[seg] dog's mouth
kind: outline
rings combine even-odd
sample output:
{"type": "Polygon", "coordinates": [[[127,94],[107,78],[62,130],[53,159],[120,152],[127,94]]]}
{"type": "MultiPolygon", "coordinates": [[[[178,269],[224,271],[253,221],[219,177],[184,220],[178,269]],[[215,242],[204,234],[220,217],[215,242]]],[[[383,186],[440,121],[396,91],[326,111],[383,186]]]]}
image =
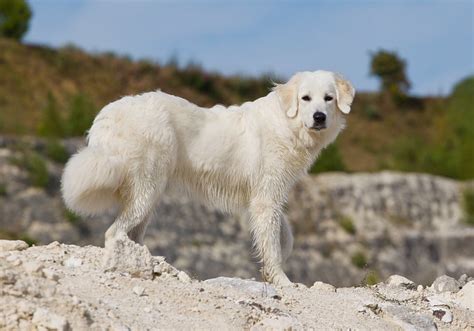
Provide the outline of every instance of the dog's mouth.
{"type": "Polygon", "coordinates": [[[319,131],[326,129],[326,124],[314,124],[311,128],[312,130],[319,131]]]}

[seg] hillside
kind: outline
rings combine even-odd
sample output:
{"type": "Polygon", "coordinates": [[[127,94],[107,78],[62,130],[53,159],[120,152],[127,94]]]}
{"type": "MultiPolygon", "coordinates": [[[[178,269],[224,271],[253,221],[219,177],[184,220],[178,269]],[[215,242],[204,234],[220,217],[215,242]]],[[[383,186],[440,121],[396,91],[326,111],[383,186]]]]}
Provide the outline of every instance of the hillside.
{"type": "Polygon", "coordinates": [[[400,276],[393,276],[375,286],[352,288],[337,288],[319,281],[310,287],[302,285],[280,288],[256,281],[222,277],[200,281],[195,280],[166,262],[163,257],[151,255],[147,248],[119,238],[108,250],[93,246],[81,247],[54,242],[48,245],[28,248],[25,242],[0,241],[0,282],[1,286],[0,305],[0,328],[7,330],[26,329],[53,330],[134,330],[163,329],[292,330],[296,329],[341,330],[353,329],[368,330],[466,330],[474,328],[474,280],[465,275],[458,280],[445,276],[438,278],[431,286],[426,288],[400,276]]]}
{"type": "MultiPolygon", "coordinates": [[[[85,104],[91,105],[93,114],[109,102],[126,95],[158,89],[186,98],[202,106],[208,106],[218,103],[229,105],[251,100],[266,94],[272,85],[270,76],[257,78],[243,77],[226,77],[216,73],[205,72],[197,65],[179,66],[172,62],[161,65],[148,60],[132,61],[128,58],[111,53],[101,54],[89,54],[73,46],[56,49],[35,45],[23,45],[7,39],[0,39],[0,133],[36,135],[46,108],[54,102],[64,121],[67,117],[74,99],[80,96],[85,104]]],[[[413,147],[417,150],[437,141],[440,130],[446,131],[446,126],[443,122],[448,106],[447,100],[440,98],[411,98],[402,105],[396,105],[389,98],[376,94],[359,91],[354,102],[353,111],[348,118],[348,127],[338,139],[336,146],[324,154],[325,160],[317,171],[337,170],[352,171],[373,171],[383,169],[406,170],[413,165],[413,170],[430,172],[431,166],[422,160],[418,170],[411,155],[413,147]]],[[[434,173],[456,177],[464,177],[441,170],[434,173]]],[[[272,78],[278,82],[282,79],[272,78]]]]}

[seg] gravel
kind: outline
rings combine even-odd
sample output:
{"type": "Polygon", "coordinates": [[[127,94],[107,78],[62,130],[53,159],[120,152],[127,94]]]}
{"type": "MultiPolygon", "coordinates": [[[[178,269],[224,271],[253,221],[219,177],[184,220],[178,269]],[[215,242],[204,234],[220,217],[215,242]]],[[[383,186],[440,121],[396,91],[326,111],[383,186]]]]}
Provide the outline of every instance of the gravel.
{"type": "Polygon", "coordinates": [[[120,238],[112,251],[93,246],[82,247],[57,243],[0,253],[0,329],[87,330],[196,329],[246,329],[257,330],[280,329],[305,329],[410,330],[454,330],[474,328],[474,281],[469,281],[456,293],[448,291],[440,292],[434,290],[435,286],[414,290],[409,280],[394,277],[373,286],[338,288],[318,281],[310,288],[300,284],[292,287],[279,287],[249,279],[223,277],[202,281],[191,278],[167,263],[163,257],[152,256],[145,247],[120,238]],[[71,267],[67,263],[71,258],[80,259],[81,263],[71,267]],[[110,262],[119,260],[113,254],[120,254],[122,262],[112,267],[110,262]],[[23,261],[18,266],[12,262],[23,261]]]}

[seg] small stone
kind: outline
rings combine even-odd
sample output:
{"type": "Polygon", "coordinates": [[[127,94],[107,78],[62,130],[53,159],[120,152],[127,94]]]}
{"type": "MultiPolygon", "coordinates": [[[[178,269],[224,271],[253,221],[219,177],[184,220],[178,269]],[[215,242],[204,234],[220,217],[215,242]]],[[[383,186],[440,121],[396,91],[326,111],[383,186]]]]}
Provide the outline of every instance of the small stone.
{"type": "Polygon", "coordinates": [[[144,312],[149,313],[150,313],[152,309],[150,308],[152,307],[145,307],[144,310],[144,312]]]}
{"type": "Polygon", "coordinates": [[[191,278],[183,271],[179,271],[177,275],[177,277],[181,282],[185,283],[189,283],[191,282],[191,278]]]}
{"type": "Polygon", "coordinates": [[[426,298],[429,303],[431,307],[441,306],[448,306],[448,304],[446,300],[442,297],[439,295],[433,295],[435,296],[430,296],[426,298]]]}
{"type": "Polygon", "coordinates": [[[463,286],[469,281],[469,278],[467,274],[464,274],[459,277],[458,281],[462,287],[463,286]]]}
{"type": "Polygon", "coordinates": [[[75,268],[81,266],[82,264],[82,260],[79,258],[73,257],[71,257],[64,262],[64,266],[71,268],[75,268]]]}
{"type": "Polygon", "coordinates": [[[59,247],[62,245],[57,241],[54,241],[47,245],[48,248],[52,248],[59,247]]]}
{"type": "Polygon", "coordinates": [[[461,307],[474,311],[474,280],[472,280],[463,286],[463,287],[457,294],[458,299],[458,303],[461,307]]]}
{"type": "Polygon", "coordinates": [[[437,327],[433,320],[432,316],[418,312],[412,310],[407,307],[399,305],[387,304],[382,305],[382,310],[384,314],[384,318],[390,319],[402,329],[405,330],[423,330],[436,331],[437,327]]]}
{"type": "Polygon", "coordinates": [[[145,288],[138,286],[134,286],[132,290],[136,295],[141,296],[145,295],[145,288]]]}
{"type": "Polygon", "coordinates": [[[417,287],[417,291],[420,292],[422,292],[424,289],[423,285],[418,285],[417,287]]]}
{"type": "Polygon", "coordinates": [[[53,269],[49,268],[45,268],[41,271],[43,271],[44,276],[48,279],[56,281],[59,279],[59,276],[53,269]]]}
{"type": "Polygon", "coordinates": [[[32,323],[40,327],[43,327],[47,329],[56,330],[67,330],[69,326],[67,320],[63,317],[49,311],[49,310],[42,308],[37,308],[33,316],[32,323]]]}
{"type": "Polygon", "coordinates": [[[323,291],[334,292],[336,292],[336,288],[332,285],[325,283],[324,283],[320,281],[316,281],[311,288],[312,289],[323,291]]]}
{"type": "Polygon", "coordinates": [[[272,316],[266,317],[261,320],[256,324],[253,325],[250,329],[251,331],[264,330],[294,330],[303,329],[303,325],[295,317],[287,316],[281,316],[275,315],[277,316],[272,316]]]}
{"type": "Polygon", "coordinates": [[[270,284],[255,281],[251,280],[246,280],[238,278],[220,277],[209,279],[204,281],[204,283],[217,286],[224,287],[229,287],[246,293],[250,295],[254,295],[270,297],[277,295],[275,288],[270,284]]]}
{"type": "Polygon", "coordinates": [[[439,277],[432,283],[431,287],[435,292],[439,293],[448,292],[455,293],[459,291],[461,286],[459,282],[453,278],[446,275],[444,275],[439,277]]]}
{"type": "Polygon", "coordinates": [[[133,277],[139,277],[147,279],[151,279],[153,276],[153,272],[152,257],[147,247],[136,243],[129,239],[126,234],[119,234],[116,238],[107,240],[105,244],[105,251],[103,264],[106,271],[125,272],[129,273],[133,277]]]}
{"type": "Polygon", "coordinates": [[[398,275],[392,275],[387,279],[386,284],[390,286],[397,287],[402,287],[410,289],[414,289],[416,287],[415,286],[414,282],[402,276],[398,275]]]}
{"type": "Polygon", "coordinates": [[[171,265],[165,261],[163,257],[153,257],[153,261],[154,265],[153,269],[153,273],[159,276],[177,276],[179,272],[178,270],[171,265]]]}
{"type": "Polygon", "coordinates": [[[367,308],[363,305],[361,305],[357,307],[357,311],[361,313],[362,312],[367,312],[367,308]]]}
{"type": "Polygon", "coordinates": [[[6,258],[6,259],[8,262],[14,266],[18,266],[22,264],[22,262],[18,257],[14,255],[11,255],[6,258]]]}
{"type": "Polygon", "coordinates": [[[26,242],[19,240],[0,240],[0,252],[13,251],[20,251],[28,248],[29,246],[26,242]]]}
{"type": "Polygon", "coordinates": [[[451,323],[453,321],[453,317],[452,313],[448,310],[446,310],[446,314],[442,317],[441,321],[447,323],[451,323]]]}
{"type": "Polygon", "coordinates": [[[441,320],[444,316],[446,313],[446,311],[441,309],[437,309],[433,311],[433,315],[439,319],[441,320]]]}
{"type": "Polygon", "coordinates": [[[442,321],[442,322],[447,323],[451,323],[453,319],[452,313],[447,309],[445,308],[438,307],[433,309],[433,316],[434,316],[442,321]]]}
{"type": "Polygon", "coordinates": [[[29,261],[25,263],[24,262],[23,266],[26,272],[30,274],[37,273],[38,273],[43,269],[43,265],[40,263],[36,261],[29,261]]]}
{"type": "Polygon", "coordinates": [[[127,326],[122,324],[116,323],[117,324],[113,324],[109,329],[109,330],[118,331],[130,331],[131,329],[127,326]]]}

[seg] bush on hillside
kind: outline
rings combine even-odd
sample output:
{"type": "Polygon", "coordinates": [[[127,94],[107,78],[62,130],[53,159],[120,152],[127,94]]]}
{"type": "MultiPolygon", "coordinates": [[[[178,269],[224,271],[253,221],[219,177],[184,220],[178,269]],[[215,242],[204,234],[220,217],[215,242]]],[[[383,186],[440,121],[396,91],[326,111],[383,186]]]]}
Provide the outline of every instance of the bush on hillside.
{"type": "Polygon", "coordinates": [[[429,142],[411,137],[407,137],[396,140],[393,147],[394,153],[394,168],[398,170],[407,171],[425,172],[457,179],[467,179],[474,178],[474,104],[473,100],[474,92],[474,76],[465,79],[455,86],[446,106],[446,110],[443,115],[439,117],[437,125],[437,135],[429,142]]]}
{"type": "Polygon", "coordinates": [[[51,139],[47,141],[46,148],[46,155],[52,160],[59,163],[65,164],[69,158],[69,154],[64,146],[59,140],[55,139],[51,139]]]}
{"type": "Polygon", "coordinates": [[[38,133],[40,136],[49,138],[53,140],[57,138],[76,136],[83,136],[87,130],[91,127],[92,123],[97,112],[96,108],[92,101],[86,96],[80,93],[71,97],[68,105],[65,111],[60,111],[60,107],[51,92],[48,96],[46,105],[42,110],[38,128],[38,133]]]}
{"type": "Polygon", "coordinates": [[[313,174],[324,172],[333,171],[345,171],[347,170],[337,146],[337,144],[330,144],[327,148],[323,150],[313,166],[309,172],[313,174]]]}
{"type": "Polygon", "coordinates": [[[56,100],[52,93],[48,93],[46,104],[44,108],[42,109],[37,131],[40,136],[45,137],[54,138],[63,137],[65,133],[64,122],[60,114],[58,105],[56,100]]]}
{"type": "Polygon", "coordinates": [[[87,130],[91,127],[95,116],[97,112],[96,108],[92,101],[84,94],[77,94],[71,98],[68,109],[67,120],[65,124],[67,136],[83,136],[87,130]]]}

